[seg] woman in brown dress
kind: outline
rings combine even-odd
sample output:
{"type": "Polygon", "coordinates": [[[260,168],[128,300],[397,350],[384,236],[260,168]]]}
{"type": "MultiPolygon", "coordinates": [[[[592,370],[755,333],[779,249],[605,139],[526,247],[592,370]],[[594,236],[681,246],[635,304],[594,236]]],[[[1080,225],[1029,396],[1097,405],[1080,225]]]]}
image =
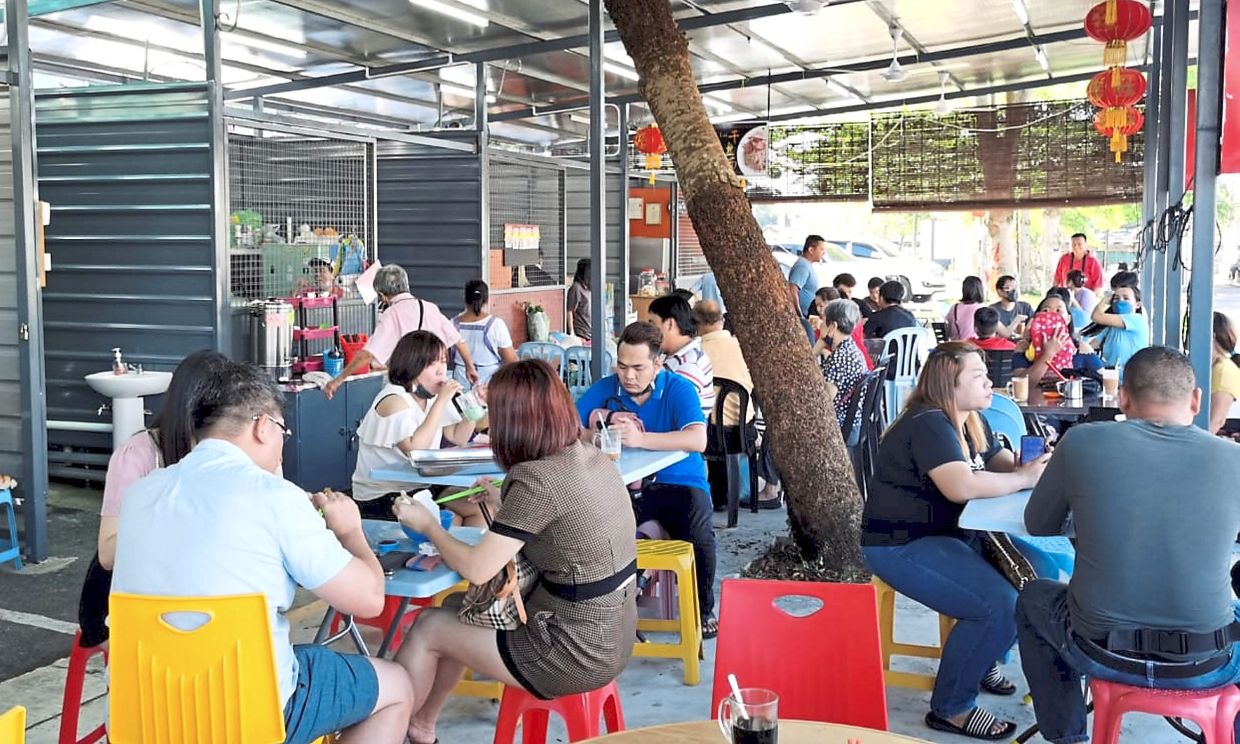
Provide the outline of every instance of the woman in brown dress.
{"type": "Polygon", "coordinates": [[[394,507],[400,523],[429,536],[449,566],[473,583],[489,582],[519,550],[540,571],[541,579],[525,601],[528,623],[513,631],[499,631],[463,624],[451,609],[423,609],[396,658],[411,674],[416,698],[408,736],[413,744],[428,744],[435,740],[435,723],[442,706],[466,667],[545,699],[597,689],[615,679],[627,664],[636,634],[636,550],[634,518],[627,491],[614,464],[598,450],[578,441],[579,423],[570,394],[550,365],[534,359],[502,367],[489,382],[490,434],[495,457],[507,474],[500,493],[491,488],[485,496],[496,515],[491,529],[475,547],[452,538],[422,505],[400,502],[394,507]]]}

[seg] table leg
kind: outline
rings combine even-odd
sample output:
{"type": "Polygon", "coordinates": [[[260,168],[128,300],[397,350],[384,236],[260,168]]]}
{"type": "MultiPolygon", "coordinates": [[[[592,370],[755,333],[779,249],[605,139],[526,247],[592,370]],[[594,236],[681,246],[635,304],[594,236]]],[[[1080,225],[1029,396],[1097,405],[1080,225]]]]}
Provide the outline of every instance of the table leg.
{"type": "Polygon", "coordinates": [[[402,597],[393,621],[386,631],[380,647],[375,658],[385,658],[387,653],[404,618],[410,603],[410,598],[406,597],[402,597]]]}

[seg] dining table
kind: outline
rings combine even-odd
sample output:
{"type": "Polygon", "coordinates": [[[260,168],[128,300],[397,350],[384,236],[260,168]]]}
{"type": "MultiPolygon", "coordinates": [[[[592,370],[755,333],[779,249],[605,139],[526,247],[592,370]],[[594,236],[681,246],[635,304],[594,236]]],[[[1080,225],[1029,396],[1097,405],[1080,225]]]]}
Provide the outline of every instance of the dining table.
{"type": "Polygon", "coordinates": [[[1089,394],[1077,399],[1070,399],[1050,391],[1046,391],[1036,384],[1029,388],[1028,400],[1017,403],[1023,412],[1073,419],[1085,416],[1094,408],[1113,409],[1118,413],[1117,403],[1114,399],[1104,398],[1101,393],[1089,394]]]}
{"type": "MultiPolygon", "coordinates": [[[[778,725],[778,740],[780,744],[870,744],[929,744],[925,740],[878,730],[841,724],[794,720],[779,720],[778,725]]],[[[733,741],[724,738],[716,720],[661,725],[618,732],[586,740],[583,744],[716,744],[733,741]]]]}
{"type": "MultiPolygon", "coordinates": [[[[462,487],[472,487],[479,478],[488,477],[497,481],[503,481],[504,473],[492,459],[488,464],[471,466],[449,474],[438,473],[429,474],[421,472],[409,461],[398,465],[373,468],[370,475],[373,480],[412,485],[432,485],[462,487]]],[[[625,484],[641,480],[687,457],[688,453],[684,451],[658,451],[624,447],[621,452],[620,459],[615,463],[625,484]]]]}

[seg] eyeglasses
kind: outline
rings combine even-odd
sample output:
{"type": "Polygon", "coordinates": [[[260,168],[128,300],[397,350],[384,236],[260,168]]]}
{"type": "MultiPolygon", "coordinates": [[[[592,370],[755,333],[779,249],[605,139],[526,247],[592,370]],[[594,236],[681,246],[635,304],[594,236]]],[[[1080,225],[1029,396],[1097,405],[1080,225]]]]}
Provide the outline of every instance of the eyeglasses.
{"type": "Polygon", "coordinates": [[[294,431],[284,423],[275,419],[269,414],[259,414],[252,416],[252,421],[258,421],[263,418],[265,418],[270,422],[277,426],[281,431],[285,439],[290,438],[294,431]]]}

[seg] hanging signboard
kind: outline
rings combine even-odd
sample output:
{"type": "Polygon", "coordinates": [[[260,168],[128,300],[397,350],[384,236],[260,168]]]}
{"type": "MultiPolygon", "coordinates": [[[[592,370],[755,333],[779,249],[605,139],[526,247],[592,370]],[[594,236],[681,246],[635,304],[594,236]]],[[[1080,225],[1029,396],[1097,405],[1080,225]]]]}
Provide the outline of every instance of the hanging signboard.
{"type": "MultiPolygon", "coordinates": [[[[1226,16],[1225,47],[1223,66],[1219,166],[1219,174],[1240,173],[1240,13],[1225,9],[1226,16]]],[[[1187,116],[1185,166],[1185,185],[1191,191],[1195,169],[1196,107],[1196,89],[1190,89],[1187,93],[1187,116]]]]}
{"type": "Polygon", "coordinates": [[[504,265],[511,267],[539,264],[540,230],[538,225],[528,224],[504,224],[504,265]]]}
{"type": "Polygon", "coordinates": [[[766,176],[769,169],[768,152],[768,128],[766,122],[759,121],[739,122],[716,126],[716,130],[726,155],[731,162],[737,174],[748,177],[766,176]]]}

